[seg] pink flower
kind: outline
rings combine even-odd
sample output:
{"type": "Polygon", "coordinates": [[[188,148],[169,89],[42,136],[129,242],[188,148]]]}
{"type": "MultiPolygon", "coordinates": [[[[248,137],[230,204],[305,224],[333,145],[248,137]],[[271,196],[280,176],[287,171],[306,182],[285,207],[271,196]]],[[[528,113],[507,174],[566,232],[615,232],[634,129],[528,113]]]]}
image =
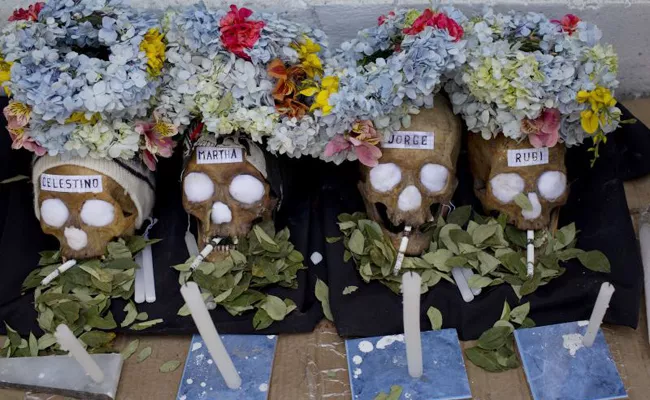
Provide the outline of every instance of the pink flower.
{"type": "Polygon", "coordinates": [[[448,34],[453,37],[455,41],[459,41],[463,37],[464,31],[462,27],[454,20],[443,13],[435,13],[430,9],[426,9],[413,23],[410,27],[403,30],[404,34],[411,35],[415,35],[423,31],[428,26],[437,28],[443,30],[447,30],[448,34]]]}
{"type": "Polygon", "coordinates": [[[551,22],[561,25],[563,31],[571,35],[577,30],[577,26],[581,19],[577,16],[573,14],[567,14],[560,20],[552,20],[551,22]]]}
{"type": "Polygon", "coordinates": [[[3,113],[7,120],[7,128],[10,130],[15,130],[23,128],[27,126],[30,120],[31,116],[31,108],[28,106],[18,102],[12,102],[4,108],[3,113]]]}
{"type": "Polygon", "coordinates": [[[23,148],[34,153],[38,156],[44,156],[48,151],[32,138],[25,134],[24,128],[20,128],[18,129],[9,129],[9,133],[12,140],[12,148],[17,150],[23,148]]]}
{"type": "Polygon", "coordinates": [[[561,120],[561,115],[558,109],[545,109],[537,119],[533,120],[526,120],[522,121],[522,132],[527,133],[531,145],[536,148],[545,147],[552,147],[557,144],[559,137],[559,132],[561,120]]]}
{"type": "Polygon", "coordinates": [[[156,171],[157,155],[166,158],[171,157],[176,143],[174,141],[171,137],[165,137],[156,132],[155,127],[157,123],[143,122],[138,122],[135,129],[139,133],[144,136],[145,141],[145,145],[143,149],[142,158],[148,168],[152,171],[156,171]]]}
{"type": "Polygon", "coordinates": [[[366,166],[373,167],[378,164],[378,160],[382,154],[381,150],[377,146],[381,140],[371,121],[359,121],[354,124],[351,132],[345,135],[336,135],[326,146],[324,154],[326,157],[330,157],[340,152],[351,149],[355,152],[360,162],[366,166]]]}
{"type": "Polygon", "coordinates": [[[14,11],[12,16],[8,17],[10,22],[17,21],[38,21],[38,16],[43,7],[46,4],[42,2],[38,2],[29,6],[28,9],[21,8],[14,11]]]}
{"type": "Polygon", "coordinates": [[[379,26],[384,24],[389,17],[393,17],[395,16],[395,12],[394,11],[390,11],[388,14],[388,18],[387,16],[386,15],[382,15],[379,17],[378,18],[378,24],[379,26]]]}
{"type": "Polygon", "coordinates": [[[263,21],[258,21],[246,20],[253,14],[252,10],[245,8],[238,9],[234,4],[230,6],[231,11],[226,14],[227,15],[220,20],[221,39],[223,46],[230,51],[242,58],[250,61],[250,57],[245,53],[245,49],[251,49],[257,42],[261,35],[261,30],[265,25],[263,21]]]}

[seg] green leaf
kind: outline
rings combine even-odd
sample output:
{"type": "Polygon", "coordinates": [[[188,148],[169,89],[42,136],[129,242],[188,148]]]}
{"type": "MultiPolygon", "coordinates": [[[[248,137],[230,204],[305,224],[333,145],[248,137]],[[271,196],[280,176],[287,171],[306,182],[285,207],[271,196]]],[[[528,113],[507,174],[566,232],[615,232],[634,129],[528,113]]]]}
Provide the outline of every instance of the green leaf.
{"type": "Polygon", "coordinates": [[[508,327],[498,326],[500,327],[493,327],[484,332],[479,338],[477,343],[480,348],[488,350],[493,350],[498,348],[504,345],[510,334],[508,327]]]}
{"type": "Polygon", "coordinates": [[[259,330],[265,329],[273,323],[273,319],[270,317],[266,311],[260,308],[256,313],[253,318],[253,323],[254,329],[259,330]]]}
{"type": "Polygon", "coordinates": [[[111,312],[109,311],[104,319],[98,315],[90,315],[87,320],[86,324],[94,328],[102,329],[106,330],[115,329],[117,325],[111,312]]]}
{"type": "Polygon", "coordinates": [[[578,259],[583,266],[593,271],[600,272],[609,273],[611,269],[610,263],[606,256],[600,251],[596,250],[592,250],[578,255],[578,259]]]}
{"type": "Polygon", "coordinates": [[[134,257],[126,244],[119,241],[114,241],[107,244],[107,252],[111,258],[116,259],[122,258],[131,259],[134,257]]]}
{"type": "Polygon", "coordinates": [[[520,328],[530,328],[535,327],[536,324],[535,323],[532,319],[527,317],[527,319],[526,317],[522,323],[521,322],[520,328]]]}
{"type": "Polygon", "coordinates": [[[122,327],[127,327],[132,324],[135,320],[138,314],[135,304],[131,301],[130,300],[123,309],[127,314],[126,315],[124,319],[120,325],[122,327]]]}
{"type": "Polygon", "coordinates": [[[448,270],[450,270],[455,267],[466,267],[468,263],[468,259],[466,257],[460,256],[455,256],[451,257],[446,261],[445,266],[448,270]]]}
{"type": "Polygon", "coordinates": [[[520,297],[533,293],[538,288],[541,283],[541,272],[536,268],[534,275],[523,283],[519,292],[520,297]]]}
{"type": "Polygon", "coordinates": [[[436,268],[442,271],[446,272],[450,272],[451,268],[446,265],[447,260],[451,258],[454,254],[450,250],[444,249],[439,249],[434,252],[424,254],[422,257],[426,262],[432,265],[436,268]]]}
{"type": "Polygon", "coordinates": [[[479,268],[481,275],[486,275],[490,273],[496,269],[501,263],[498,259],[489,254],[485,252],[477,252],[477,258],[480,263],[479,268]]]}
{"type": "Polygon", "coordinates": [[[524,211],[532,211],[532,205],[530,201],[527,196],[522,193],[518,193],[514,198],[514,202],[524,211]]]}
{"type": "Polygon", "coordinates": [[[444,226],[440,229],[439,237],[440,241],[444,244],[446,248],[455,254],[459,254],[459,249],[455,242],[451,239],[450,232],[454,230],[462,230],[459,226],[455,224],[448,224],[444,226]]]}
{"type": "Polygon", "coordinates": [[[462,244],[460,243],[469,244],[473,244],[472,236],[468,233],[465,231],[461,229],[456,229],[458,230],[451,230],[449,233],[451,240],[453,240],[455,244],[462,244]]]}
{"type": "Polygon", "coordinates": [[[0,184],[6,184],[20,181],[25,180],[29,180],[29,177],[24,175],[15,175],[17,176],[0,181],[0,184]]]}
{"type": "Polygon", "coordinates": [[[80,340],[90,347],[95,348],[102,347],[106,345],[115,339],[116,334],[112,332],[90,331],[83,334],[79,337],[80,340]]]}
{"type": "Polygon", "coordinates": [[[141,321],[146,321],[149,317],[148,318],[148,313],[144,312],[137,313],[136,320],[141,321]]]}
{"type": "Polygon", "coordinates": [[[392,385],[394,386],[391,386],[389,394],[387,394],[383,392],[377,395],[374,399],[375,400],[399,400],[403,391],[403,390],[402,386],[396,385],[392,385]]]}
{"type": "Polygon", "coordinates": [[[510,333],[512,333],[515,329],[513,325],[509,322],[505,320],[499,320],[494,323],[493,327],[506,327],[508,328],[510,333]]]}
{"type": "Polygon", "coordinates": [[[440,330],[443,322],[441,313],[437,308],[430,306],[427,311],[427,315],[431,324],[432,328],[432,330],[440,330]]]}
{"type": "Polygon", "coordinates": [[[48,333],[46,333],[38,339],[38,349],[41,350],[45,350],[57,343],[56,337],[52,334],[48,333]]]}
{"type": "Polygon", "coordinates": [[[315,294],[317,298],[321,303],[325,317],[331,321],[334,321],[330,306],[329,299],[329,290],[328,286],[324,282],[317,278],[315,289],[315,294]]]}
{"type": "Polygon", "coordinates": [[[181,362],[177,360],[172,360],[166,362],[160,366],[159,371],[163,373],[167,373],[175,371],[179,366],[180,366],[181,362]]]}
{"type": "Polygon", "coordinates": [[[139,346],[139,339],[136,339],[132,341],[121,351],[121,357],[123,361],[124,361],[130,358],[136,351],[139,346]]]}
{"type": "Polygon", "coordinates": [[[521,305],[514,308],[510,313],[510,321],[511,321],[518,324],[522,324],[524,320],[527,316],[530,311],[530,303],[528,302],[526,303],[521,305]]]}
{"type": "Polygon", "coordinates": [[[496,233],[499,227],[496,223],[491,225],[480,225],[474,229],[472,235],[471,235],[473,243],[476,245],[480,245],[482,244],[496,233]]]}
{"type": "Polygon", "coordinates": [[[470,277],[467,282],[469,287],[475,289],[477,289],[485,287],[490,285],[492,281],[492,279],[491,278],[475,274],[470,277]]]}
{"type": "Polygon", "coordinates": [[[560,250],[570,244],[575,238],[576,234],[576,230],[575,223],[572,223],[563,227],[558,231],[556,235],[556,239],[558,239],[558,245],[554,246],[554,250],[560,250]]]}
{"type": "Polygon", "coordinates": [[[477,347],[473,347],[471,348],[465,349],[465,354],[470,361],[477,366],[487,371],[492,372],[499,372],[505,369],[499,364],[497,359],[496,352],[487,350],[477,347]]]}
{"type": "Polygon", "coordinates": [[[144,347],[139,353],[137,357],[137,363],[140,363],[146,360],[152,353],[152,348],[150,347],[144,347]]]}
{"type": "Polygon", "coordinates": [[[526,232],[518,229],[511,225],[507,225],[505,229],[505,234],[507,239],[512,243],[522,248],[527,248],[527,239],[526,232]]]}
{"type": "Polygon", "coordinates": [[[348,295],[358,290],[358,287],[356,286],[346,286],[343,291],[342,294],[344,295],[348,295]]]}
{"type": "Polygon", "coordinates": [[[267,251],[274,252],[278,252],[279,248],[278,244],[268,235],[260,225],[255,225],[253,228],[253,232],[258,240],[262,248],[267,251]]]}
{"type": "Polygon", "coordinates": [[[522,260],[522,255],[518,252],[513,252],[502,255],[499,260],[509,271],[523,279],[526,277],[527,271],[526,266],[522,260]]]}
{"type": "Polygon", "coordinates": [[[338,236],[340,237],[326,237],[326,242],[330,244],[338,242],[342,239],[342,236],[338,236]]]}
{"type": "Polygon", "coordinates": [[[585,253],[585,251],[580,249],[574,248],[568,248],[570,249],[565,249],[556,253],[557,259],[561,261],[566,261],[571,259],[576,258],[585,253]]]}
{"type": "Polygon", "coordinates": [[[502,312],[500,318],[500,320],[509,321],[510,319],[510,317],[511,309],[507,301],[504,301],[504,304],[502,312]]]}
{"type": "Polygon", "coordinates": [[[34,335],[30,332],[28,343],[31,358],[32,357],[37,357],[38,355],[39,350],[38,341],[34,335]]]}
{"type": "Polygon", "coordinates": [[[218,105],[215,111],[215,115],[219,115],[224,112],[230,110],[234,102],[234,98],[233,97],[232,92],[228,91],[226,95],[221,98],[221,100],[218,105]]]}
{"type": "Polygon", "coordinates": [[[287,306],[281,298],[275,296],[268,295],[265,302],[261,306],[260,308],[266,311],[270,318],[276,321],[280,321],[284,319],[287,314],[287,306]]]}
{"type": "Polygon", "coordinates": [[[365,239],[362,232],[358,229],[353,231],[351,236],[348,242],[348,247],[351,252],[357,254],[363,254],[364,249],[365,239]]]}
{"type": "Polygon", "coordinates": [[[464,226],[468,222],[470,218],[472,209],[471,206],[462,206],[456,208],[450,212],[447,218],[447,223],[454,224],[458,225],[460,227],[464,226]]]}
{"type": "Polygon", "coordinates": [[[143,330],[160,323],[164,322],[163,319],[156,319],[147,321],[143,322],[140,322],[132,325],[129,329],[137,331],[143,330]]]}
{"type": "Polygon", "coordinates": [[[13,329],[5,322],[5,325],[8,339],[10,340],[11,346],[12,346],[16,347],[20,345],[22,339],[18,333],[13,329]]]}

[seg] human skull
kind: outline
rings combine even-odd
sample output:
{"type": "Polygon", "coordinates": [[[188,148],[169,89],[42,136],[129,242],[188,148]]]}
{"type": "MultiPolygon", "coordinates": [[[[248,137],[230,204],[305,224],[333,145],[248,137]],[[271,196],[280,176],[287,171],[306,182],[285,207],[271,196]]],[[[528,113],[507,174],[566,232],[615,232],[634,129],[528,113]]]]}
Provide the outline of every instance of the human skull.
{"type": "Polygon", "coordinates": [[[197,218],[198,224],[198,244],[200,249],[216,237],[222,238],[219,247],[205,259],[212,261],[223,259],[231,247],[236,245],[240,237],[244,236],[259,222],[270,220],[277,201],[271,195],[270,185],[265,178],[265,161],[260,149],[253,143],[248,143],[248,152],[245,146],[234,143],[219,145],[210,142],[208,146],[196,145],[183,174],[183,206],[188,213],[197,218]]]}
{"type": "Polygon", "coordinates": [[[43,232],[55,236],[60,242],[63,259],[83,259],[104,256],[108,243],[115,238],[134,234],[138,211],[136,205],[124,189],[113,179],[97,171],[77,165],[60,165],[48,169],[38,178],[45,181],[38,193],[37,204],[39,208],[39,218],[43,232]],[[70,187],[87,184],[85,187],[94,190],[80,192],[60,191],[66,184],[70,187]],[[100,181],[92,177],[102,176],[100,181]],[[54,190],[46,190],[48,184],[54,190]]]}
{"type": "Polygon", "coordinates": [[[361,166],[361,178],[358,187],[363,198],[368,216],[380,225],[385,234],[389,236],[397,250],[406,225],[411,226],[408,245],[405,254],[410,255],[419,255],[429,247],[433,231],[428,223],[435,220],[443,211],[442,205],[448,204],[451,200],[457,184],[455,173],[461,140],[461,123],[453,113],[447,100],[441,96],[436,96],[434,108],[421,111],[418,115],[414,116],[408,131],[395,132],[389,140],[382,144],[382,155],[377,166],[373,167],[361,166]]]}
{"type": "Polygon", "coordinates": [[[552,211],[566,203],[568,196],[568,190],[565,161],[565,146],[557,145],[551,148],[534,148],[526,141],[518,142],[500,135],[490,140],[484,140],[480,135],[470,134],[468,140],[468,150],[471,170],[474,178],[474,192],[482,204],[486,212],[495,211],[502,212],[508,216],[508,222],[523,230],[535,230],[549,227],[552,211]],[[518,194],[523,194],[529,199],[533,210],[524,210],[513,201],[518,194]]]}

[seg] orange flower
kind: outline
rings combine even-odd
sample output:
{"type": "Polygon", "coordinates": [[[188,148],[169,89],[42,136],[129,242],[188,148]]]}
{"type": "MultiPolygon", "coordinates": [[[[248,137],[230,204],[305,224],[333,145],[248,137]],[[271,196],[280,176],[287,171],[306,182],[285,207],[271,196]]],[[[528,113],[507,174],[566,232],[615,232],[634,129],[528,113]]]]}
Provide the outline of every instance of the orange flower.
{"type": "Polygon", "coordinates": [[[291,98],[286,98],[281,102],[276,103],[276,107],[277,111],[281,114],[286,115],[291,118],[296,118],[301,119],[305,115],[309,108],[304,104],[291,98]]]}

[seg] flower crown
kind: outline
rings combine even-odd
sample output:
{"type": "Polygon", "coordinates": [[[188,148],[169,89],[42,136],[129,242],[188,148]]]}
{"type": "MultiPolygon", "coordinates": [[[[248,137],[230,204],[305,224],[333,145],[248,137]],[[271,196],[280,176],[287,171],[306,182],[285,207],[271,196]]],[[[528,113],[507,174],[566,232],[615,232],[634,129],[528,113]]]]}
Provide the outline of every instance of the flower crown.
{"type": "Polygon", "coordinates": [[[325,127],[319,139],[321,158],[339,163],[345,160],[357,160],[371,166],[376,164],[381,152],[376,146],[394,130],[410,125],[410,114],[416,114],[421,107],[433,108],[433,98],[450,74],[465,62],[465,44],[461,25],[466,19],[462,13],[450,7],[445,7],[438,10],[401,10],[379,17],[377,26],[360,31],[355,39],[343,43],[336,55],[330,63],[339,81],[338,91],[332,94],[329,100],[332,106],[332,114],[324,117],[325,127]]]}
{"type": "Polygon", "coordinates": [[[25,148],[39,154],[103,158],[131,159],[139,153],[150,169],[154,169],[157,156],[170,157],[173,143],[170,137],[176,133],[175,128],[152,120],[150,113],[151,103],[162,81],[161,74],[165,60],[165,43],[160,31],[158,19],[150,14],[140,13],[116,0],[71,1],[67,0],[49,0],[47,4],[39,3],[15,12],[0,38],[0,82],[13,99],[4,111],[15,148],[25,148]]]}
{"type": "Polygon", "coordinates": [[[324,76],[323,59],[327,54],[325,35],[306,26],[281,19],[274,14],[255,14],[250,10],[232,5],[229,11],[209,10],[202,3],[177,11],[169,11],[165,18],[165,30],[169,45],[167,54],[171,66],[166,77],[166,84],[160,96],[157,113],[180,129],[189,127],[193,119],[199,119],[198,127],[187,131],[196,139],[204,133],[219,135],[243,133],[260,143],[266,139],[270,152],[299,156],[307,152],[318,130],[318,122],[321,116],[329,112],[328,95],[337,87],[334,78],[324,76]]]}
{"type": "Polygon", "coordinates": [[[605,135],[619,127],[621,113],[612,92],[618,85],[616,78],[618,60],[612,46],[599,44],[602,34],[596,26],[570,14],[559,20],[551,20],[539,13],[521,13],[497,14],[488,9],[483,16],[472,19],[464,27],[468,39],[467,64],[460,69],[454,80],[446,84],[446,90],[450,93],[454,111],[464,117],[469,130],[480,134],[486,139],[494,137],[501,132],[507,137],[517,140],[528,138],[533,147],[554,146],[559,140],[568,146],[582,143],[587,136],[593,139],[594,161],[598,156],[598,145],[606,140],[605,135]]]}

